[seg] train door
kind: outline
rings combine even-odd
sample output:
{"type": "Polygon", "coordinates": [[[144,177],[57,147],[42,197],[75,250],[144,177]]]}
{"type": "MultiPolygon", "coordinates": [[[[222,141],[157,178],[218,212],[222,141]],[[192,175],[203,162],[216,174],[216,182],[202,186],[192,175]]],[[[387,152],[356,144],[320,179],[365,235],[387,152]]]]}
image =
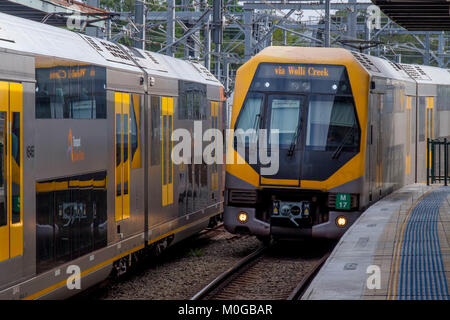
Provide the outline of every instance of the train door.
{"type": "Polygon", "coordinates": [[[173,163],[171,159],[172,143],[171,137],[173,129],[173,98],[169,97],[161,97],[161,118],[162,122],[161,126],[162,134],[161,138],[162,166],[162,207],[173,204],[173,163]]]}
{"type": "Polygon", "coordinates": [[[406,184],[410,184],[414,182],[414,178],[412,165],[413,151],[413,146],[414,140],[412,140],[413,134],[413,105],[414,97],[407,95],[406,98],[406,132],[405,145],[406,147],[405,166],[406,184]]]}
{"type": "MultiPolygon", "coordinates": [[[[210,182],[211,198],[212,202],[217,202],[218,200],[219,182],[218,163],[213,163],[210,167],[210,182]]],[[[219,127],[219,102],[215,101],[210,101],[211,115],[211,128],[217,130],[219,127]]],[[[214,141],[216,156],[217,154],[218,143],[223,143],[220,141],[214,141]]],[[[216,158],[216,161],[220,161],[221,159],[216,158]]]]}
{"type": "Polygon", "coordinates": [[[382,168],[381,147],[382,143],[381,124],[381,114],[383,103],[384,94],[372,94],[371,96],[370,121],[370,127],[368,128],[369,146],[369,201],[375,201],[379,198],[382,182],[382,168]]]}
{"type": "MultiPolygon", "coordinates": [[[[303,144],[305,133],[303,129],[305,126],[307,107],[306,97],[299,95],[284,95],[273,94],[267,96],[267,107],[265,125],[268,132],[278,130],[278,140],[279,164],[277,173],[269,175],[260,174],[260,185],[280,185],[299,186],[300,182],[300,175],[301,169],[303,144]]],[[[272,136],[268,134],[268,143],[267,147],[260,144],[259,148],[264,150],[263,153],[267,154],[272,151],[272,146],[277,147],[271,140],[272,136]]],[[[309,117],[315,117],[311,113],[309,117]]]]}
{"type": "Polygon", "coordinates": [[[434,139],[434,123],[433,119],[434,101],[434,97],[427,97],[421,96],[416,100],[418,100],[417,111],[417,150],[416,159],[417,182],[421,183],[425,183],[426,179],[427,157],[430,157],[430,153],[428,156],[426,150],[426,144],[427,138],[434,139]]]}
{"type": "MultiPolygon", "coordinates": [[[[434,107],[434,97],[427,97],[425,98],[426,110],[426,134],[425,141],[435,139],[434,124],[434,119],[433,115],[434,107]]],[[[427,153],[428,158],[427,163],[431,164],[432,162],[431,154],[431,150],[427,153]]]]}
{"type": "Polygon", "coordinates": [[[377,140],[376,147],[376,166],[375,185],[375,189],[377,194],[376,199],[380,198],[382,194],[383,182],[383,147],[384,143],[383,139],[383,135],[385,132],[383,117],[384,99],[385,98],[384,94],[378,94],[376,112],[377,113],[376,120],[377,124],[376,139],[377,140]]]}
{"type": "Polygon", "coordinates": [[[373,201],[374,199],[375,186],[376,168],[376,140],[377,140],[375,135],[377,131],[377,121],[378,115],[376,106],[377,106],[378,94],[371,94],[370,97],[371,100],[370,103],[371,108],[369,108],[370,114],[370,124],[368,127],[368,152],[369,172],[368,176],[369,186],[369,201],[373,201]]]}
{"type": "Polygon", "coordinates": [[[16,83],[0,82],[0,192],[0,261],[2,261],[19,256],[23,254],[23,212],[21,203],[23,191],[22,184],[23,175],[22,160],[23,141],[22,130],[23,115],[22,114],[22,95],[23,91],[22,84],[16,83]]]}
{"type": "Polygon", "coordinates": [[[130,201],[129,192],[130,170],[130,147],[129,122],[130,96],[132,96],[128,93],[115,92],[115,156],[115,220],[118,221],[130,218],[130,201]]]}

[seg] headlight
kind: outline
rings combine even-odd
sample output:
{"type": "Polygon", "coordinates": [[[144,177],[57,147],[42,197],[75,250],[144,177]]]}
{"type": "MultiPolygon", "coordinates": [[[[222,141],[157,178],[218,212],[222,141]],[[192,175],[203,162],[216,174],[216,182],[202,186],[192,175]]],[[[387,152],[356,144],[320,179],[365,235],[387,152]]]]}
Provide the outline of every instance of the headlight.
{"type": "Polygon", "coordinates": [[[347,223],[347,221],[346,217],[342,216],[340,216],[336,218],[336,225],[340,227],[345,227],[347,223]]]}
{"type": "Polygon", "coordinates": [[[242,223],[246,223],[248,219],[248,216],[246,212],[241,211],[238,216],[238,220],[242,223]]]}

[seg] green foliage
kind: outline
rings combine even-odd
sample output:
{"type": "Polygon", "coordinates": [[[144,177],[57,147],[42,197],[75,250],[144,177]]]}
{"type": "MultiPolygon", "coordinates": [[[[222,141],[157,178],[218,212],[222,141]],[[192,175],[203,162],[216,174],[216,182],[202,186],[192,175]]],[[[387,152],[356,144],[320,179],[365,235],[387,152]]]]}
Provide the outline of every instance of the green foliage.
{"type": "Polygon", "coordinates": [[[110,11],[117,12],[130,12],[134,11],[134,0],[100,0],[100,7],[110,11]]]}
{"type": "Polygon", "coordinates": [[[188,256],[189,254],[189,257],[200,257],[204,256],[205,252],[204,253],[204,249],[200,248],[190,249],[188,256]]]}

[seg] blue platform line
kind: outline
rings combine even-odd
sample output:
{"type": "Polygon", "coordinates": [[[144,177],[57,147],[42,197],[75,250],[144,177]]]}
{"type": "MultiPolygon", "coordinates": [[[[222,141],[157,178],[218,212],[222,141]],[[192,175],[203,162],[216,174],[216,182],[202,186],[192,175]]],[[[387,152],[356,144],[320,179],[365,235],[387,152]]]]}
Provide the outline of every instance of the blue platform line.
{"type": "Polygon", "coordinates": [[[450,187],[441,187],[423,198],[412,210],[407,223],[401,246],[401,261],[399,271],[397,299],[449,299],[448,289],[438,234],[438,230],[439,210],[443,202],[450,193],[450,187]]]}

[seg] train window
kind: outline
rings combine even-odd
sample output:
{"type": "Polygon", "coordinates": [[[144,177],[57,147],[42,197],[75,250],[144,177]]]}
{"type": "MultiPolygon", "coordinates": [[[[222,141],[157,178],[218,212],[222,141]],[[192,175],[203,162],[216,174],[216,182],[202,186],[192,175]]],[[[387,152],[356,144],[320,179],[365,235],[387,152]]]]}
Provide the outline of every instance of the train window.
{"type": "Polygon", "coordinates": [[[303,102],[303,97],[299,96],[277,95],[270,95],[268,104],[270,107],[270,115],[269,117],[270,123],[267,127],[271,130],[278,130],[279,134],[279,145],[290,145],[296,135],[297,131],[299,130],[301,114],[302,110],[301,109],[303,102]]]}
{"type": "Polygon", "coordinates": [[[37,182],[36,187],[36,222],[37,273],[41,272],[102,247],[106,246],[107,238],[106,197],[106,171],[96,173],[37,182]]]}
{"type": "Polygon", "coordinates": [[[179,119],[198,120],[205,120],[207,115],[207,104],[206,89],[206,85],[198,83],[180,80],[179,83],[178,115],[179,119]]]}
{"type": "Polygon", "coordinates": [[[315,150],[332,150],[338,148],[341,144],[346,148],[350,147],[357,149],[359,146],[359,130],[354,107],[352,99],[347,97],[340,97],[324,95],[317,95],[309,97],[309,104],[308,119],[306,137],[306,146],[315,150]]]}
{"type": "Polygon", "coordinates": [[[419,108],[418,112],[419,122],[419,141],[425,141],[426,123],[426,101],[425,97],[419,97],[419,108]]]}
{"type": "Polygon", "coordinates": [[[12,194],[12,215],[11,220],[12,224],[20,223],[21,219],[21,213],[20,206],[21,208],[20,189],[21,191],[20,179],[14,179],[14,177],[20,177],[20,118],[20,112],[12,112],[12,121],[11,144],[11,151],[12,159],[16,162],[12,164],[12,186],[11,190],[12,194]]]}
{"type": "Polygon", "coordinates": [[[140,154],[140,150],[139,146],[140,142],[140,129],[139,131],[140,125],[140,95],[134,94],[131,97],[132,101],[130,101],[130,106],[131,134],[130,138],[131,142],[131,159],[132,163],[131,167],[132,169],[141,168],[140,154]]]}
{"type": "Polygon", "coordinates": [[[386,92],[385,97],[383,109],[383,112],[388,113],[392,113],[394,110],[394,102],[395,104],[394,96],[394,92],[395,88],[393,86],[389,86],[391,87],[388,87],[386,92]]]}
{"type": "Polygon", "coordinates": [[[93,104],[94,102],[93,109],[93,117],[99,119],[107,119],[106,106],[107,102],[106,101],[106,68],[102,67],[94,66],[92,70],[95,70],[95,74],[93,77],[93,93],[94,97],[93,104]]]}
{"type": "Polygon", "coordinates": [[[437,87],[437,91],[436,106],[438,110],[450,110],[450,102],[449,104],[450,98],[450,86],[442,85],[438,85],[437,87]]]}
{"type": "Polygon", "coordinates": [[[335,148],[345,141],[345,146],[354,145],[358,146],[357,123],[353,105],[351,99],[329,96],[311,96],[309,104],[309,113],[306,145],[320,149],[335,148]],[[347,134],[347,139],[343,139],[347,134]]]}
{"type": "Polygon", "coordinates": [[[153,96],[151,98],[151,165],[160,165],[161,161],[161,146],[160,142],[161,126],[161,97],[153,96]]]}
{"type": "Polygon", "coordinates": [[[246,99],[244,106],[240,114],[235,127],[235,136],[238,141],[243,144],[246,143],[246,136],[253,141],[257,136],[253,136],[249,133],[246,134],[246,130],[253,129],[253,133],[256,134],[256,131],[259,129],[261,120],[261,115],[263,111],[263,103],[264,99],[262,94],[249,94],[246,99]]]}
{"type": "Polygon", "coordinates": [[[35,114],[36,118],[59,119],[65,118],[84,119],[106,118],[106,69],[102,67],[83,65],[62,65],[50,67],[36,68],[36,107],[35,114]]]}

